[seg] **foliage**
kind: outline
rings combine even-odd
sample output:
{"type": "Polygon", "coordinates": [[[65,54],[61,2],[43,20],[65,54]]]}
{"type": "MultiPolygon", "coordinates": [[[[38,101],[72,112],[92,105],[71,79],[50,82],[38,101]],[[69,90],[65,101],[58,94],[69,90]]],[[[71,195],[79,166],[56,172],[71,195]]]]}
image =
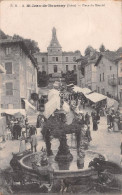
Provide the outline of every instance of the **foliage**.
{"type": "Polygon", "coordinates": [[[106,50],[104,45],[102,44],[99,49],[100,52],[105,52],[106,50]]]}
{"type": "Polygon", "coordinates": [[[11,37],[7,35],[1,30],[0,31],[0,39],[4,39],[11,38],[11,37]]]}
{"type": "Polygon", "coordinates": [[[72,83],[77,84],[77,75],[73,72],[75,71],[69,71],[65,74],[64,78],[65,77],[66,84],[68,84],[72,83]]]}
{"type": "Polygon", "coordinates": [[[85,50],[85,56],[90,55],[90,52],[95,50],[92,48],[94,47],[88,46],[85,50]]]}
{"type": "Polygon", "coordinates": [[[31,98],[33,101],[37,101],[39,98],[37,93],[33,93],[31,94],[31,98]]]}
{"type": "Polygon", "coordinates": [[[25,39],[22,37],[18,35],[14,34],[13,39],[16,39],[23,40],[25,44],[29,51],[31,51],[31,54],[33,54],[40,51],[39,46],[38,48],[38,43],[33,40],[29,39],[25,39]]]}
{"type": "Polygon", "coordinates": [[[47,86],[49,81],[49,76],[45,73],[47,72],[42,71],[44,72],[40,72],[39,70],[38,75],[38,85],[39,87],[43,87],[47,86]]]}

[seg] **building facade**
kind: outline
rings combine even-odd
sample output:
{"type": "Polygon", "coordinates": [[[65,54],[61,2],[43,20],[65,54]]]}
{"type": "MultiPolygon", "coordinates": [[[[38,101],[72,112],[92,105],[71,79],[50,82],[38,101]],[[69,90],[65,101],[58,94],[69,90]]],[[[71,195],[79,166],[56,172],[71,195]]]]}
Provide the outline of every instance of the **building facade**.
{"type": "Polygon", "coordinates": [[[64,52],[63,53],[62,48],[57,38],[56,31],[56,30],[54,27],[52,30],[52,39],[48,47],[47,48],[47,52],[43,52],[35,53],[34,56],[37,60],[39,68],[39,71],[43,72],[44,70],[48,75],[53,74],[62,73],[66,73],[66,72],[74,70],[76,73],[77,67],[77,63],[76,61],[81,55],[80,51],[70,52],[64,52]]]}
{"type": "Polygon", "coordinates": [[[115,62],[117,65],[117,71],[118,77],[117,75],[118,79],[117,91],[118,93],[118,98],[121,102],[122,105],[122,57],[121,57],[117,59],[116,58],[115,62]]]}
{"type": "Polygon", "coordinates": [[[115,63],[116,55],[114,52],[106,52],[106,53],[100,56],[97,61],[95,66],[97,67],[97,92],[114,98],[118,98],[118,69],[118,65],[115,63]]]}
{"type": "Polygon", "coordinates": [[[96,67],[94,66],[96,62],[96,55],[94,59],[91,59],[91,56],[87,57],[85,57],[87,56],[83,57],[77,60],[78,65],[77,72],[77,82],[78,86],[83,88],[85,87],[91,89],[92,91],[96,91],[96,81],[97,83],[96,76],[97,78],[96,71],[96,67]]]}
{"type": "Polygon", "coordinates": [[[1,107],[1,101],[2,89],[2,74],[6,72],[4,67],[1,65],[0,66],[0,109],[1,107]]]}
{"type": "Polygon", "coordinates": [[[4,109],[17,109],[24,108],[25,106],[23,100],[28,100],[28,102],[31,98],[31,94],[33,93],[37,93],[37,65],[36,61],[31,54],[30,54],[23,41],[19,40],[9,39],[2,39],[4,40],[0,40],[0,62],[4,67],[6,71],[6,74],[2,75],[2,84],[1,89],[2,87],[1,98],[1,107],[4,109]]]}

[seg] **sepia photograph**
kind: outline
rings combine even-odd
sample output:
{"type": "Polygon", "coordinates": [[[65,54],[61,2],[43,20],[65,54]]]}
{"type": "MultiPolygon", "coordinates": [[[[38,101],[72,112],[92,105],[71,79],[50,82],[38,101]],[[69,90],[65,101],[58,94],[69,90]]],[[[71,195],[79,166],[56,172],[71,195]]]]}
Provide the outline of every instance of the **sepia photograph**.
{"type": "Polygon", "coordinates": [[[0,195],[25,195],[54,194],[75,194],[79,195],[90,194],[116,194],[121,195],[122,191],[122,19],[122,1],[109,0],[84,0],[40,0],[36,1],[26,0],[5,0],[0,2],[0,195]]]}

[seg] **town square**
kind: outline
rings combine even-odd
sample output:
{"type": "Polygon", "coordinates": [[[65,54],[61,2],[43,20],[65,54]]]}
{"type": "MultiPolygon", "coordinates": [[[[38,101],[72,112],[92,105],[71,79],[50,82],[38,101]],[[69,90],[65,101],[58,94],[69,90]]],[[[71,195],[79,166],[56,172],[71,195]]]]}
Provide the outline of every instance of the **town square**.
{"type": "MultiPolygon", "coordinates": [[[[122,143],[121,139],[122,127],[122,57],[121,36],[119,36],[120,23],[116,21],[119,17],[120,3],[116,2],[116,8],[108,3],[103,12],[102,7],[97,10],[96,6],[92,6],[88,16],[81,3],[55,4],[48,2],[44,4],[52,5],[49,11],[40,1],[37,8],[29,7],[21,7],[19,2],[17,7],[11,6],[12,2],[2,4],[3,10],[8,9],[8,17],[2,10],[3,18],[1,19],[0,34],[0,194],[19,194],[69,194],[121,194],[122,188],[122,143]],[[103,13],[111,14],[113,9],[117,11],[116,18],[112,24],[110,18],[103,19],[103,13]],[[101,21],[97,29],[98,21],[95,17],[95,11],[101,21]],[[111,31],[111,27],[118,29],[115,32],[111,31]],[[109,39],[114,36],[116,41],[109,39]],[[108,25],[108,29],[105,28],[104,24],[108,25]],[[98,30],[104,27],[103,31],[98,30]],[[38,11],[41,7],[42,12],[38,11]],[[12,19],[9,25],[10,18],[12,19]]],[[[100,5],[98,0],[95,5],[100,5]]],[[[87,6],[91,3],[84,2],[87,6]]]]}

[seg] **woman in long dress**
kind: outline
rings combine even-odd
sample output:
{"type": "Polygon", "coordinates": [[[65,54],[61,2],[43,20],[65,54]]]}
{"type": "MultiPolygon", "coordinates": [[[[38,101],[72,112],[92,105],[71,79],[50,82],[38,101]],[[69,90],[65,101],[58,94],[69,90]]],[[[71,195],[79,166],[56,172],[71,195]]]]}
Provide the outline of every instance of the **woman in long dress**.
{"type": "Polygon", "coordinates": [[[24,152],[26,149],[25,137],[22,135],[20,138],[20,145],[19,152],[24,152]]]}
{"type": "Polygon", "coordinates": [[[96,131],[98,130],[98,122],[96,112],[93,118],[93,130],[96,131]]]}
{"type": "Polygon", "coordinates": [[[113,123],[113,131],[116,131],[114,132],[119,131],[118,125],[119,121],[120,120],[116,117],[115,116],[113,123]]]}

